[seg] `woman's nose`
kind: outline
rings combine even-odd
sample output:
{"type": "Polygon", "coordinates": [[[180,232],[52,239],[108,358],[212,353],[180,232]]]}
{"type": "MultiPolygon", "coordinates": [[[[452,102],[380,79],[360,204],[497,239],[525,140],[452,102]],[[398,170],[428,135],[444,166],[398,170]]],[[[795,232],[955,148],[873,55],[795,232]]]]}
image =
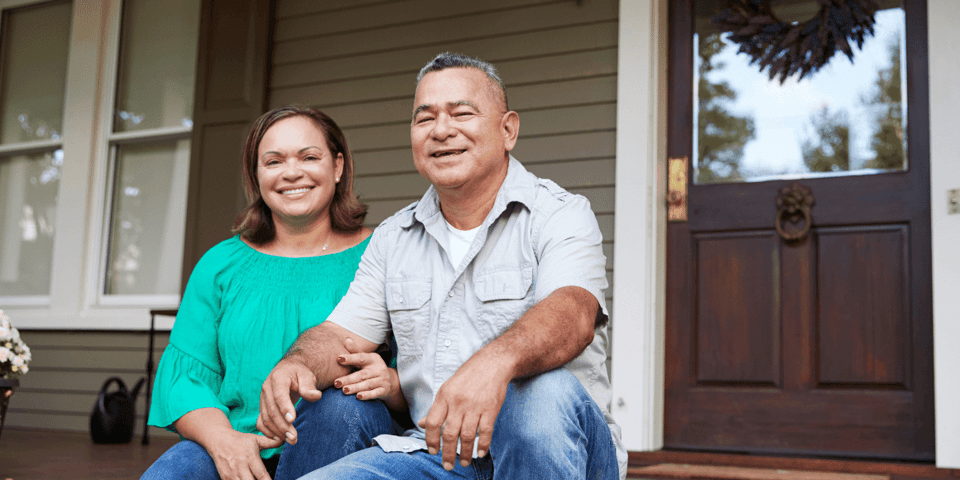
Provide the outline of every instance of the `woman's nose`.
{"type": "Polygon", "coordinates": [[[303,172],[299,161],[295,160],[291,160],[286,162],[285,162],[283,170],[282,175],[284,179],[293,179],[301,177],[303,174],[303,172]]]}

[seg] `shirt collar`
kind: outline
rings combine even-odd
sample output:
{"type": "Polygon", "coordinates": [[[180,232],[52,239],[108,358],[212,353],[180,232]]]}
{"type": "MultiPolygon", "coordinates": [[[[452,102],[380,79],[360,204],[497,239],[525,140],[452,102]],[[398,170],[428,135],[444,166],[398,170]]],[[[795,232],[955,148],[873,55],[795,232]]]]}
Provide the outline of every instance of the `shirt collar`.
{"type": "MultiPolygon", "coordinates": [[[[499,190],[493,207],[487,216],[488,220],[491,216],[498,217],[512,202],[518,202],[530,209],[533,205],[535,193],[535,184],[532,177],[519,161],[510,154],[507,174],[499,190]]],[[[442,213],[435,187],[431,184],[426,192],[414,208],[412,214],[407,217],[402,225],[405,229],[413,226],[415,222],[426,223],[442,213]]]]}

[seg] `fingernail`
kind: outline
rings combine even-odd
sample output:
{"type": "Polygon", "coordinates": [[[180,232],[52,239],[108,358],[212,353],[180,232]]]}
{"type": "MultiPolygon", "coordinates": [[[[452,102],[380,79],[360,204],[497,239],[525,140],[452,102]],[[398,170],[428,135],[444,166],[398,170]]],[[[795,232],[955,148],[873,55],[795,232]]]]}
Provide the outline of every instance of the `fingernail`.
{"type": "Polygon", "coordinates": [[[342,382],[339,380],[335,380],[334,384],[335,388],[341,388],[342,386],[342,382]]]}
{"type": "Polygon", "coordinates": [[[338,356],[337,359],[338,363],[344,363],[346,361],[345,357],[341,355],[342,356],[338,356]]]}
{"type": "Polygon", "coordinates": [[[429,446],[428,450],[431,455],[435,455],[438,453],[436,448],[430,447],[429,446]]]}
{"type": "Polygon", "coordinates": [[[486,452],[482,450],[478,450],[478,457],[482,458],[483,457],[486,455],[486,452]]]}
{"type": "Polygon", "coordinates": [[[294,441],[295,439],[294,435],[290,432],[286,432],[285,435],[289,441],[294,441]]]}
{"type": "Polygon", "coordinates": [[[469,465],[469,461],[465,459],[462,459],[460,462],[461,466],[464,467],[468,467],[469,465]]]}
{"type": "Polygon", "coordinates": [[[443,464],[443,468],[448,471],[452,471],[453,470],[453,466],[452,464],[448,462],[444,462],[443,464]]]}
{"type": "MultiPolygon", "coordinates": [[[[292,422],[294,419],[293,415],[289,412],[285,414],[285,417],[288,422],[292,422]]],[[[289,433],[288,434],[289,436],[289,433]]]]}

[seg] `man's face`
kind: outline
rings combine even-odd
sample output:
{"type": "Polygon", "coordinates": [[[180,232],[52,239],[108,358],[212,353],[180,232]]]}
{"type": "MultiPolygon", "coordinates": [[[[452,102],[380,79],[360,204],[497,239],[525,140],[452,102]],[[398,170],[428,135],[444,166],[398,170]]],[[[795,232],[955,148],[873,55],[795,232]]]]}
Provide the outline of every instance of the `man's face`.
{"type": "Polygon", "coordinates": [[[425,74],[417,89],[414,106],[415,111],[411,127],[411,142],[416,169],[439,190],[445,190],[481,186],[488,182],[501,182],[508,165],[508,153],[515,145],[516,133],[509,131],[505,106],[492,82],[482,71],[472,68],[450,68],[425,74]]]}

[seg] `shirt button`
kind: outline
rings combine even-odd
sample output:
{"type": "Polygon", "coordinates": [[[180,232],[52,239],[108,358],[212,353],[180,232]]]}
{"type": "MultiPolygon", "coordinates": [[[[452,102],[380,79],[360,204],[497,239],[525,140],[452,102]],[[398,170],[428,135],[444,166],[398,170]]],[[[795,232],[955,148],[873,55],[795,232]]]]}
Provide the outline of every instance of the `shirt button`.
{"type": "Polygon", "coordinates": [[[448,296],[452,298],[453,296],[454,298],[455,293],[452,291],[451,290],[448,294],[448,296]]]}
{"type": "Polygon", "coordinates": [[[403,445],[401,450],[408,451],[411,449],[410,445],[403,445]]]}
{"type": "Polygon", "coordinates": [[[447,347],[451,346],[452,342],[448,339],[449,340],[445,340],[444,345],[447,347]]]}
{"type": "Polygon", "coordinates": [[[404,301],[403,297],[401,297],[403,296],[399,297],[398,302],[402,304],[404,301]]]}

